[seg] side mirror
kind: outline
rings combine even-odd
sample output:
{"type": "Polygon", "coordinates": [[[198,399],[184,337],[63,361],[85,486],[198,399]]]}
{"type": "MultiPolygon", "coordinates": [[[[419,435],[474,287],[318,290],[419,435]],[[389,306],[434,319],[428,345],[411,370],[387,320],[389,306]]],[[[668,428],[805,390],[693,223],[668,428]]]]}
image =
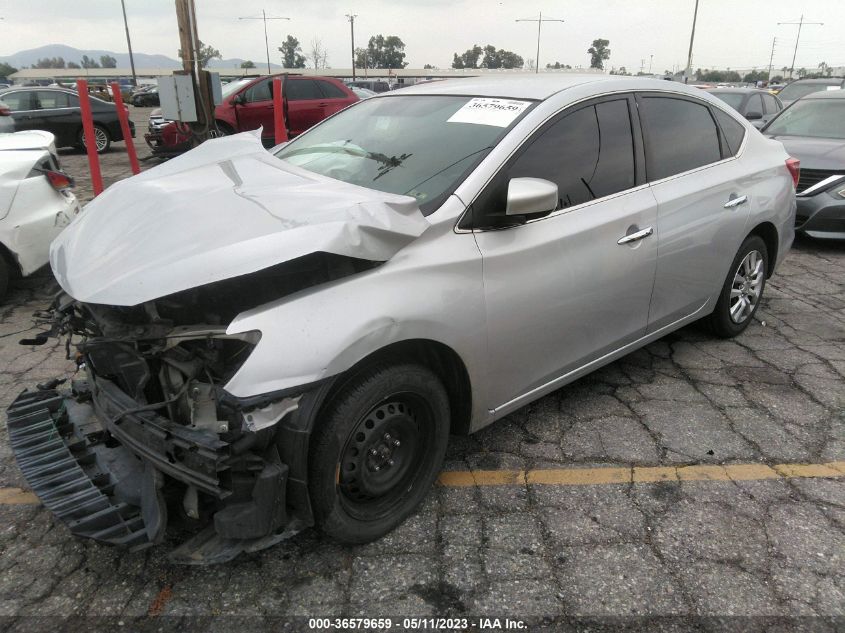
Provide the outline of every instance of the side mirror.
{"type": "Polygon", "coordinates": [[[235,95],[232,99],[232,104],[235,105],[243,105],[245,102],[245,98],[243,94],[241,93],[242,94],[235,95]]]}
{"type": "Polygon", "coordinates": [[[545,179],[522,177],[509,180],[507,196],[506,215],[524,215],[550,212],[556,210],[558,203],[558,188],[556,184],[545,179]]]}
{"type": "Polygon", "coordinates": [[[746,113],[745,118],[748,120],[759,120],[763,118],[763,117],[762,113],[754,111],[751,111],[746,113]]]}

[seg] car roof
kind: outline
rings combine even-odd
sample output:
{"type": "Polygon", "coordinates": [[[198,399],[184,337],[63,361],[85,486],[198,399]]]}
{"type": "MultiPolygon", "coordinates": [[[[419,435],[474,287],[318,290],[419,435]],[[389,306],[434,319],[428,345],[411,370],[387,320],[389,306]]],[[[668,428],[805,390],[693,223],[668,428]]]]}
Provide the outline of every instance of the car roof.
{"type": "Polygon", "coordinates": [[[837,90],[831,90],[815,92],[805,96],[800,100],[823,99],[845,99],[845,89],[841,89],[837,90]]]}
{"type": "Polygon", "coordinates": [[[796,83],[809,84],[816,84],[831,85],[842,84],[845,80],[841,77],[830,77],[828,78],[821,78],[801,79],[794,81],[787,85],[791,85],[796,83]]]}
{"type": "MultiPolygon", "coordinates": [[[[428,81],[403,88],[399,94],[403,96],[412,95],[452,95],[522,99],[543,100],[572,87],[593,84],[611,90],[671,90],[675,92],[684,92],[695,95],[701,92],[678,82],[629,76],[577,73],[558,74],[544,73],[503,76],[485,76],[428,81]]],[[[382,93],[383,98],[394,93],[382,93]]]]}
{"type": "Polygon", "coordinates": [[[739,87],[734,88],[716,88],[706,90],[712,94],[716,94],[737,93],[742,94],[761,93],[770,94],[767,90],[755,88],[739,87]]]}

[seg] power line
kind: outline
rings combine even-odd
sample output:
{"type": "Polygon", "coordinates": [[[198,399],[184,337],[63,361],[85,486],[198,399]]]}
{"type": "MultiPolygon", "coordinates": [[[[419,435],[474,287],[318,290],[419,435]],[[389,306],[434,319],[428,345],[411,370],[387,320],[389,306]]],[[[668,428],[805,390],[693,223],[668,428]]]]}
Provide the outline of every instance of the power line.
{"type": "Polygon", "coordinates": [[[551,19],[542,17],[542,12],[539,12],[539,19],[516,19],[515,22],[537,22],[538,26],[537,43],[537,52],[535,68],[535,72],[539,74],[540,58],[539,60],[540,53],[540,49],[541,27],[543,22],[558,22],[562,23],[565,21],[561,19],[551,19]]]}
{"type": "Polygon", "coordinates": [[[238,20],[251,20],[258,19],[263,20],[264,24],[265,42],[268,75],[271,74],[270,61],[269,46],[267,30],[267,20],[291,20],[287,17],[267,17],[264,9],[262,9],[262,17],[239,17],[238,20]]]}

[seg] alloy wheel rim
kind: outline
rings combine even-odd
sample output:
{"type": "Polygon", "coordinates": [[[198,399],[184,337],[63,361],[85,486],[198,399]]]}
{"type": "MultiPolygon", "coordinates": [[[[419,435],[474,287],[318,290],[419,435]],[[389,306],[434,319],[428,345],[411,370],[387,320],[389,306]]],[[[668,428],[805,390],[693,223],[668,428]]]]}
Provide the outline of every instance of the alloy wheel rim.
{"type": "Polygon", "coordinates": [[[740,324],[746,321],[754,311],[759,301],[762,291],[765,275],[765,268],[763,256],[759,251],[752,250],[741,261],[734,275],[730,293],[730,306],[729,311],[731,319],[735,324],[740,324]]]}
{"type": "Polygon", "coordinates": [[[97,149],[101,151],[105,149],[107,141],[107,137],[105,131],[99,128],[95,128],[95,137],[97,149]]]}

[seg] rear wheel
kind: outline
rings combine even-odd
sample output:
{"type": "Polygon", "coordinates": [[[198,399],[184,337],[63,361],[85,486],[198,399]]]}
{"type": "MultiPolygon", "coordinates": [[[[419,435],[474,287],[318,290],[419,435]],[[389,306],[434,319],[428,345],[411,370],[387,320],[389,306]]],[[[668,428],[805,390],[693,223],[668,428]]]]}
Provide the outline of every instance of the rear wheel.
{"type": "MultiPolygon", "coordinates": [[[[94,135],[98,154],[102,154],[109,150],[111,141],[109,133],[107,129],[99,124],[94,124],[94,135]]],[[[86,148],[84,129],[81,129],[78,134],[79,145],[84,149],[86,148]]]]}
{"type": "Polygon", "coordinates": [[[5,297],[8,287],[10,272],[9,267],[2,253],[0,253],[0,301],[5,297]]]}
{"type": "Polygon", "coordinates": [[[765,243],[759,236],[753,235],[747,238],[740,248],[731,265],[716,306],[712,314],[705,318],[704,322],[710,331],[720,337],[729,338],[740,334],[748,326],[757,310],[764,291],[768,268],[768,255],[765,243]]]}
{"type": "Polygon", "coordinates": [[[405,519],[422,501],[436,478],[442,464],[448,439],[450,414],[447,394],[438,377],[426,367],[413,364],[386,364],[373,367],[353,377],[330,403],[314,434],[309,459],[309,490],[316,520],[323,532],[341,542],[362,543],[381,537],[405,519]]]}

